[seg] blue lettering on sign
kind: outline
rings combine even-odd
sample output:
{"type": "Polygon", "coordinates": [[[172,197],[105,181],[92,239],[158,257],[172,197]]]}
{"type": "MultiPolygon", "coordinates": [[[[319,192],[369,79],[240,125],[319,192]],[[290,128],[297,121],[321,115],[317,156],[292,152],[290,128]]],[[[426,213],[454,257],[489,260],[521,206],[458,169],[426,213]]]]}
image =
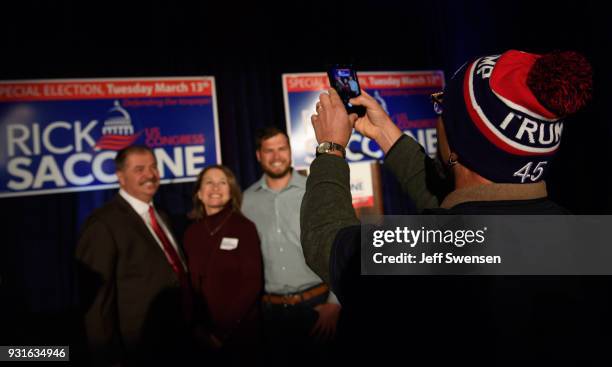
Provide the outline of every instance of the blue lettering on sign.
{"type": "MultiPolygon", "coordinates": [[[[117,186],[114,163],[117,151],[132,144],[149,145],[155,153],[163,182],[193,181],[201,169],[208,164],[219,163],[213,107],[209,99],[191,98],[192,103],[176,103],[176,99],[150,98],[137,103],[138,99],[126,100],[126,104],[136,106],[128,111],[119,100],[20,102],[0,103],[0,197],[16,196],[59,192],[92,190],[117,186]],[[164,109],[167,103],[173,107],[164,109]]],[[[186,101],[190,98],[177,98],[186,101]]]]}

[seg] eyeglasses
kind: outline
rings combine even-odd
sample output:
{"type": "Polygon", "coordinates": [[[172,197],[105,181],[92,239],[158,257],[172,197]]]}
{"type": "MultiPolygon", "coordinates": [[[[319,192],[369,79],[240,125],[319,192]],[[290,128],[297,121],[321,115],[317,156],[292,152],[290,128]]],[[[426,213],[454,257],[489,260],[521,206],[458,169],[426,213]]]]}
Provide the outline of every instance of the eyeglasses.
{"type": "Polygon", "coordinates": [[[441,115],[443,112],[443,100],[444,92],[436,92],[438,93],[431,94],[431,100],[433,104],[434,112],[435,110],[436,114],[441,115]]]}

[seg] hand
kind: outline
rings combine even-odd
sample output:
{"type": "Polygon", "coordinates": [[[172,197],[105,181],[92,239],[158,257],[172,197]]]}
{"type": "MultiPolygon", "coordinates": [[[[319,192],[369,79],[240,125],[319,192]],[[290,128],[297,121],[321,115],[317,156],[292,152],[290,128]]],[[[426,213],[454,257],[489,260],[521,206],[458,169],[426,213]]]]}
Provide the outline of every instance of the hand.
{"type": "Polygon", "coordinates": [[[350,121],[345,108],[338,94],[334,89],[330,89],[328,94],[322,93],[319,97],[319,101],[316,109],[317,113],[311,116],[311,120],[314,129],[317,142],[329,141],[346,147],[351,136],[353,123],[350,121]]]}
{"type": "Polygon", "coordinates": [[[402,135],[401,131],[393,122],[377,101],[363,90],[360,96],[351,99],[350,102],[352,104],[366,107],[366,114],[362,117],[358,118],[356,114],[351,114],[351,120],[354,124],[355,129],[363,135],[376,141],[386,154],[393,145],[402,135]]]}
{"type": "Polygon", "coordinates": [[[314,309],[319,313],[319,317],[316,323],[310,333],[311,336],[315,336],[321,341],[327,341],[333,339],[335,335],[338,320],[341,307],[339,304],[331,303],[327,303],[316,306],[314,309]]]}

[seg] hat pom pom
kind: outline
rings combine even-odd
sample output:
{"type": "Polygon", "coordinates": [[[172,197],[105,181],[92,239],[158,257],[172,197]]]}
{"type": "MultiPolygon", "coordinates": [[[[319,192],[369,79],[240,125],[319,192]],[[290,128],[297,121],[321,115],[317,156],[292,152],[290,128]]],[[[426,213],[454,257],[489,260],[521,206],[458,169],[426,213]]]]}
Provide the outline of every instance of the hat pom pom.
{"type": "Polygon", "coordinates": [[[538,58],[528,74],[527,85],[540,103],[550,111],[561,117],[575,113],[585,106],[590,101],[592,94],[592,67],[583,55],[573,51],[551,52],[538,58]]]}

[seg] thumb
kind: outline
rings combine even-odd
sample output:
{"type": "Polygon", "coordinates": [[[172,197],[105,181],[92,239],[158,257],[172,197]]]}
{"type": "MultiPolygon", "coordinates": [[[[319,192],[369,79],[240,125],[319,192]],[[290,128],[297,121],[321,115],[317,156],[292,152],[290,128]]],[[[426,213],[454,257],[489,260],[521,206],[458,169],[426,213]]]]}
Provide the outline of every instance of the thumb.
{"type": "Polygon", "coordinates": [[[351,125],[351,126],[355,126],[355,123],[358,119],[359,118],[357,114],[355,113],[351,113],[349,116],[349,121],[351,125]]]}
{"type": "Polygon", "coordinates": [[[361,95],[357,97],[350,99],[349,102],[354,105],[364,106],[368,109],[373,109],[380,108],[380,106],[376,100],[368,94],[365,90],[361,90],[361,95]]]}
{"type": "Polygon", "coordinates": [[[364,120],[356,120],[354,124],[354,129],[358,131],[360,134],[364,135],[365,126],[364,125],[364,120]]]}

